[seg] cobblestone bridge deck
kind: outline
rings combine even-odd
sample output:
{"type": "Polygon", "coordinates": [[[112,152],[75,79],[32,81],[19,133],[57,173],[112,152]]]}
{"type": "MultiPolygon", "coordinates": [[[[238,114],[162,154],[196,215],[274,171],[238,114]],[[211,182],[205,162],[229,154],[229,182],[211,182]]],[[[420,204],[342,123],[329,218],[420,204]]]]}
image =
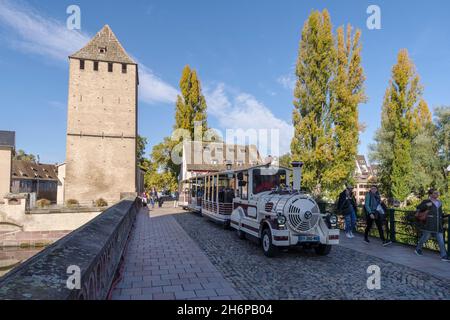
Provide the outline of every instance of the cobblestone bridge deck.
{"type": "Polygon", "coordinates": [[[318,257],[314,253],[301,250],[290,250],[273,259],[266,258],[255,242],[239,240],[234,232],[228,231],[198,215],[168,207],[149,211],[143,210],[139,213],[125,257],[121,279],[112,291],[112,299],[380,299],[450,299],[450,263],[441,262],[437,254],[431,252],[422,257],[415,256],[411,247],[396,245],[384,248],[375,238],[370,245],[363,244],[362,238],[342,239],[341,245],[334,248],[328,257],[318,257]],[[381,290],[367,290],[367,268],[372,265],[381,267],[381,290]]]}

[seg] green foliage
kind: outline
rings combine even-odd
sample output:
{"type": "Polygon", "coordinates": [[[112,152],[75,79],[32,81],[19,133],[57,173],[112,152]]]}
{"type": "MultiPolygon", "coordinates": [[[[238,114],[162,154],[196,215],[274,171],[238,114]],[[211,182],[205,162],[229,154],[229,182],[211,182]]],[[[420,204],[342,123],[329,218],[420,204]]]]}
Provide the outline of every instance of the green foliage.
{"type": "Polygon", "coordinates": [[[141,166],[145,166],[145,162],[146,160],[145,155],[145,151],[147,143],[147,138],[142,136],[138,135],[137,140],[137,160],[139,165],[141,166]]]}
{"type": "Polygon", "coordinates": [[[348,26],[346,33],[342,27],[338,29],[336,39],[333,34],[331,21],[328,11],[315,11],[310,15],[303,28],[296,70],[297,81],[294,96],[295,96],[293,118],[295,133],[291,145],[292,157],[304,162],[302,185],[317,197],[329,195],[336,195],[341,185],[352,179],[355,168],[359,132],[358,113],[358,105],[366,99],[363,87],[365,78],[361,64],[361,49],[360,38],[361,34],[359,30],[352,36],[352,26],[348,26]]]}
{"type": "Polygon", "coordinates": [[[78,200],[74,199],[68,199],[66,202],[66,206],[70,208],[79,207],[80,205],[78,200]]]}
{"type": "Polygon", "coordinates": [[[105,207],[109,206],[108,205],[108,202],[102,198],[100,198],[95,201],[95,206],[100,208],[105,207]]]}
{"type": "Polygon", "coordinates": [[[292,161],[293,161],[292,157],[290,153],[287,153],[287,154],[280,156],[278,160],[280,166],[290,168],[291,166],[292,161]]]}
{"type": "Polygon", "coordinates": [[[25,161],[36,162],[36,156],[32,154],[27,154],[24,150],[20,149],[15,153],[14,158],[14,160],[21,160],[25,161]]]}
{"type": "Polygon", "coordinates": [[[433,123],[428,106],[422,98],[423,89],[413,63],[410,59],[406,50],[401,50],[398,56],[398,60],[392,71],[392,78],[387,89],[383,105],[381,128],[377,131],[374,145],[370,146],[371,153],[370,159],[380,165],[379,179],[382,186],[382,190],[387,196],[401,201],[406,206],[406,200],[412,193],[421,198],[425,195],[427,190],[432,187],[443,189],[445,182],[442,167],[442,160],[437,156],[443,145],[443,141],[436,138],[437,128],[433,123]]]}
{"type": "Polygon", "coordinates": [[[202,93],[200,81],[195,70],[193,70],[187,65],[183,70],[180,82],[180,87],[181,95],[178,95],[176,103],[176,109],[174,129],[185,129],[189,131],[191,135],[191,140],[194,136],[194,126],[195,122],[201,122],[203,130],[203,132],[207,130],[207,116],[206,111],[207,107],[205,98],[202,93]]]}
{"type": "Polygon", "coordinates": [[[36,202],[36,206],[39,208],[45,208],[51,205],[51,201],[47,199],[41,199],[37,201],[36,202]]]}

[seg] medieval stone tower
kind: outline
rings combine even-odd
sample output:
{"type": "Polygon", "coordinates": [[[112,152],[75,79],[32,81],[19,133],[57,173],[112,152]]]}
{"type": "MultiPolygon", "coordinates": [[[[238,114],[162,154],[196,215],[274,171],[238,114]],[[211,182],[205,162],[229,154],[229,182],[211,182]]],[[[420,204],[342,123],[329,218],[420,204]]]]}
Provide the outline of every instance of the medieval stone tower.
{"type": "Polygon", "coordinates": [[[68,99],[68,109],[66,171],[64,191],[64,200],[76,199],[82,204],[88,204],[97,199],[102,198],[111,203],[119,200],[124,194],[136,192],[137,172],[136,156],[137,138],[137,108],[138,66],[128,55],[108,25],[106,25],[84,48],[69,57],[70,69],[68,99]]]}

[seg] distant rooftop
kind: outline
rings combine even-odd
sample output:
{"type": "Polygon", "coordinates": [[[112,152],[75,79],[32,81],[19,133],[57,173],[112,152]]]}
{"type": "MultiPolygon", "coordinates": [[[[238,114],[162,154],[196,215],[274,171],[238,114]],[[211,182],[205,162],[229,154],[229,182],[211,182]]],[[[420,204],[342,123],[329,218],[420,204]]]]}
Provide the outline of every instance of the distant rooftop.
{"type": "Polygon", "coordinates": [[[89,42],[88,44],[77,52],[70,56],[70,58],[105,61],[112,62],[132,64],[137,64],[130,57],[122,46],[113,32],[109,26],[105,25],[89,42]]]}
{"type": "Polygon", "coordinates": [[[15,132],[13,131],[0,131],[0,146],[4,146],[11,147],[14,149],[15,149],[15,132]]]}

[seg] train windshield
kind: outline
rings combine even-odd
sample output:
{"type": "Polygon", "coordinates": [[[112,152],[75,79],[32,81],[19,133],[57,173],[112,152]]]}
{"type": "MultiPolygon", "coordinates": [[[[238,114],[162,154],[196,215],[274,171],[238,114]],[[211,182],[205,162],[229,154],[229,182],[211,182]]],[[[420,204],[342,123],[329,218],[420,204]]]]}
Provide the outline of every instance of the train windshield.
{"type": "Polygon", "coordinates": [[[253,194],[258,194],[263,192],[270,191],[279,187],[283,188],[286,187],[286,170],[268,170],[254,169],[253,172],[253,194]]]}

